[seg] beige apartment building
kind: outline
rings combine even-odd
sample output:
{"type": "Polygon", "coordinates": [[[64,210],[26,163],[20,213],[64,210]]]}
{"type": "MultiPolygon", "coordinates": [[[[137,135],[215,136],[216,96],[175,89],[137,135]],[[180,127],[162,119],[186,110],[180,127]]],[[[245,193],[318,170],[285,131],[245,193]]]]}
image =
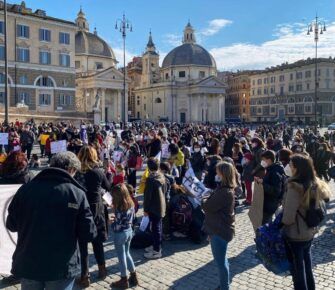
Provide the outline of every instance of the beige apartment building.
{"type": "Polygon", "coordinates": [[[335,121],[335,58],[318,58],[317,82],[318,80],[317,109],[315,106],[315,59],[302,60],[291,64],[286,63],[275,67],[268,68],[255,74],[251,75],[250,102],[250,120],[254,122],[272,121],[270,122],[282,121],[297,122],[303,124],[309,124],[314,121],[315,111],[316,110],[318,122],[324,124],[335,121]]]}
{"type": "MultiPolygon", "coordinates": [[[[37,119],[42,118],[52,119],[57,118],[61,119],[67,115],[69,120],[76,110],[75,89],[75,36],[77,29],[76,23],[51,17],[42,10],[31,11],[22,0],[21,5],[13,4],[7,4],[8,30],[8,58],[9,74],[8,78],[9,86],[9,94],[10,116],[11,120],[17,118],[26,118],[33,117],[37,119]]],[[[1,0],[0,5],[0,111],[3,111],[5,78],[4,73],[4,5],[1,0]]]]}

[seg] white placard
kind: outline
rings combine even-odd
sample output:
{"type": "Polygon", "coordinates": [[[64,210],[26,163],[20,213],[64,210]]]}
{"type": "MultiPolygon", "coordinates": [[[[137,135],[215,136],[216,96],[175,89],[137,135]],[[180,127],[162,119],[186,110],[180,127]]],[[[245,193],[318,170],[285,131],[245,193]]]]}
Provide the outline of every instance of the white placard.
{"type": "Polygon", "coordinates": [[[198,179],[195,175],[193,169],[190,167],[186,172],[184,177],[183,180],[183,184],[187,190],[191,193],[199,200],[201,200],[204,195],[209,191],[209,189],[205,187],[205,185],[200,181],[198,179]]]}
{"type": "Polygon", "coordinates": [[[21,187],[21,183],[17,185],[1,185],[0,188],[0,248],[0,274],[9,275],[12,265],[12,257],[16,247],[17,239],[17,233],[12,233],[6,229],[5,225],[8,212],[8,207],[13,197],[17,191],[21,187]]]}
{"type": "Polygon", "coordinates": [[[0,133],[0,145],[8,145],[8,141],[9,135],[8,133],[0,133]]]}
{"type": "Polygon", "coordinates": [[[116,130],[117,136],[121,138],[121,133],[124,131],[120,129],[116,129],[115,132],[116,130]]]}
{"type": "Polygon", "coordinates": [[[67,150],[67,144],[66,140],[62,140],[58,141],[55,141],[51,142],[51,153],[53,154],[57,153],[66,152],[67,150]]]}
{"type": "Polygon", "coordinates": [[[165,159],[169,158],[170,154],[169,153],[169,144],[162,144],[162,158],[165,159]]]}
{"type": "Polygon", "coordinates": [[[108,192],[106,191],[102,197],[105,202],[110,206],[112,205],[112,199],[113,201],[112,195],[108,192]]]}
{"type": "Polygon", "coordinates": [[[139,230],[143,232],[147,229],[148,226],[150,221],[148,216],[143,216],[140,224],[139,230]]]}
{"type": "Polygon", "coordinates": [[[113,152],[113,161],[119,163],[121,162],[123,156],[123,152],[121,151],[120,151],[117,150],[113,152]]]}

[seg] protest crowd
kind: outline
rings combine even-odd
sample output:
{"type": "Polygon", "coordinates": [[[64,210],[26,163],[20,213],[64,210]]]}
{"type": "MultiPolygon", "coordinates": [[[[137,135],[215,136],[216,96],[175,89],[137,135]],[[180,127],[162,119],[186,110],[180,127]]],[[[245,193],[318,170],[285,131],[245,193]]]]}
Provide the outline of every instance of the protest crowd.
{"type": "Polygon", "coordinates": [[[269,125],[237,125],[191,124],[136,122],[124,125],[112,123],[101,126],[82,123],[77,127],[69,123],[49,123],[35,124],[34,120],[24,123],[18,121],[0,128],[1,136],[0,169],[1,173],[0,186],[18,184],[18,189],[8,207],[6,226],[9,231],[17,234],[16,248],[12,258],[11,276],[4,278],[7,283],[20,283],[23,290],[53,289],[62,290],[72,289],[75,283],[82,288],[90,287],[88,247],[91,242],[100,280],[109,276],[105,263],[104,244],[112,235],[119,263],[120,279],[110,285],[114,289],[127,289],[141,284],[132,255],[132,249],[142,249],[145,259],[161,259],[164,255],[164,244],[184,239],[200,244],[210,243],[214,261],[217,265],[219,285],[217,289],[225,290],[230,289],[230,276],[227,252],[235,234],[235,212],[238,207],[249,207],[249,217],[255,231],[256,255],[268,270],[277,273],[287,272],[291,274],[295,290],[316,290],[312,267],[312,251],[313,239],[326,214],[327,203],[332,196],[327,182],[335,177],[335,154],[333,150],[335,143],[335,133],[320,134],[309,128],[300,129],[285,124],[269,125]],[[143,208],[143,216],[139,216],[139,208],[143,208]]]}

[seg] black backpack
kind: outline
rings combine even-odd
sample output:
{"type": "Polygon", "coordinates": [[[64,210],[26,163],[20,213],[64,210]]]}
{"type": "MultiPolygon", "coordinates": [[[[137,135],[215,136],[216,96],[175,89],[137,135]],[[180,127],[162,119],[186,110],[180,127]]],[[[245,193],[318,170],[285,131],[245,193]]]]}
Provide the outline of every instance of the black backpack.
{"type": "Polygon", "coordinates": [[[319,226],[325,218],[327,213],[326,206],[324,201],[320,201],[319,206],[320,207],[317,207],[315,199],[311,199],[309,208],[306,210],[306,214],[305,218],[298,210],[298,213],[300,216],[305,222],[309,228],[314,228],[319,226]]]}

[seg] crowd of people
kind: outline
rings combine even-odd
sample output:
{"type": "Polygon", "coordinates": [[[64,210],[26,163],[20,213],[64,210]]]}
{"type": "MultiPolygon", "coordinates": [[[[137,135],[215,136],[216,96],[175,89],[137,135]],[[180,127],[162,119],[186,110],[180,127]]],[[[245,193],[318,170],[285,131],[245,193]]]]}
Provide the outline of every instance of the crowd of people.
{"type": "Polygon", "coordinates": [[[282,226],[295,290],[315,290],[311,259],[311,246],[318,227],[310,227],[304,220],[311,206],[320,207],[330,199],[331,194],[327,183],[334,177],[330,172],[335,156],[333,149],[335,142],[335,134],[327,132],[323,135],[308,128],[300,129],[283,124],[254,126],[254,131],[247,126],[220,126],[208,124],[176,124],[131,123],[124,125],[112,124],[101,126],[83,123],[79,126],[63,123],[45,123],[38,125],[32,121],[24,123],[17,121],[7,126],[2,126],[0,131],[8,134],[8,145],[2,146],[0,157],[1,175],[0,184],[23,184],[15,195],[9,207],[6,225],[9,230],[18,233],[17,247],[13,256],[12,276],[6,279],[14,281],[21,280],[22,290],[37,289],[72,289],[74,282],[86,289],[90,284],[88,245],[91,242],[98,269],[98,279],[105,279],[108,274],[105,261],[104,244],[112,235],[120,269],[120,280],[111,284],[113,288],[126,289],[140,284],[131,252],[131,247],[138,235],[143,234],[137,230],[139,222],[136,216],[139,206],[139,199],[143,201],[143,216],[149,220],[149,225],[144,231],[150,242],[143,252],[146,259],[160,259],[163,252],[162,241],[189,237],[193,242],[204,243],[208,239],[218,270],[221,290],[229,289],[230,280],[227,249],[235,234],[235,211],[238,206],[248,207],[252,205],[254,184],[262,185],[265,200],[260,210],[262,218],[260,226],[271,222],[279,210],[283,211],[282,226]],[[208,189],[203,196],[195,196],[182,182],[189,169],[194,173],[194,177],[208,189]],[[66,140],[67,151],[57,153],[52,151],[51,142],[66,140]],[[49,165],[33,177],[30,169],[41,168],[41,160],[49,165]],[[37,143],[40,147],[40,153],[32,152],[37,143]],[[112,198],[109,204],[104,196],[109,193],[112,198]],[[141,171],[141,182],[136,180],[141,171]]]}

